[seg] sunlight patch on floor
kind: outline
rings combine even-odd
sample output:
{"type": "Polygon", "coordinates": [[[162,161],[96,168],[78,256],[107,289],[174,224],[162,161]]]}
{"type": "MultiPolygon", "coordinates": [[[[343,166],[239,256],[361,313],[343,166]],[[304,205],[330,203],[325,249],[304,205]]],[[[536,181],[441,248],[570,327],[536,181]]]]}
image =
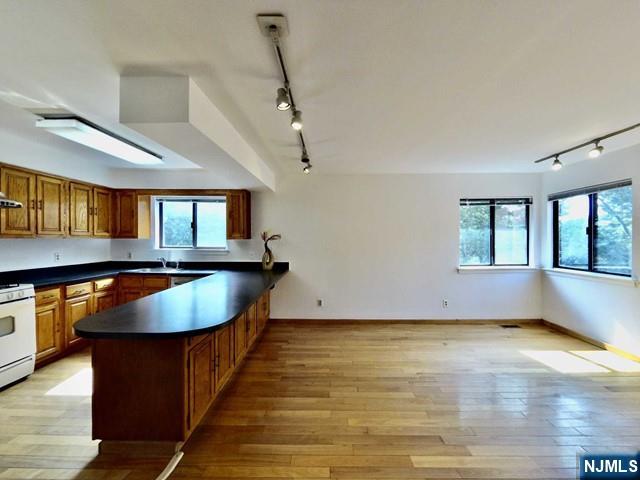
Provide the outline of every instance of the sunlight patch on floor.
{"type": "Polygon", "coordinates": [[[556,350],[550,350],[546,351],[540,350],[521,350],[521,353],[561,373],[607,373],[611,371],[608,369],[584,359],[564,351],[556,350]]]}
{"type": "Polygon", "coordinates": [[[46,392],[46,396],[92,396],[92,368],[85,368],[65,380],[46,392]]]}
{"type": "Polygon", "coordinates": [[[640,372],[640,363],[628,359],[609,351],[603,350],[592,350],[588,351],[571,351],[572,354],[582,357],[590,361],[601,365],[617,372],[640,372]]]}

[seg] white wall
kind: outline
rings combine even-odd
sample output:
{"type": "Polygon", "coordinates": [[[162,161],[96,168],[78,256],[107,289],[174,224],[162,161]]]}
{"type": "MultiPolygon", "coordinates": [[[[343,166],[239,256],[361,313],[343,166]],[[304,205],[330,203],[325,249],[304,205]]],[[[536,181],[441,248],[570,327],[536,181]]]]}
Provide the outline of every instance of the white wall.
{"type": "Polygon", "coordinates": [[[106,261],[111,259],[110,239],[87,239],[35,238],[33,239],[0,239],[0,271],[8,271],[95,262],[106,261]],[[54,253],[60,253],[60,261],[54,261],[54,253]]]}
{"type": "Polygon", "coordinates": [[[276,292],[273,305],[273,316],[288,318],[374,318],[378,319],[507,318],[541,318],[541,295],[539,272],[478,274],[457,274],[458,256],[459,198],[464,197],[518,196],[539,196],[539,175],[402,175],[338,176],[306,175],[284,178],[276,194],[266,192],[255,195],[255,232],[265,228],[283,234],[283,240],[274,243],[275,254],[290,261],[292,271],[283,281],[276,292]],[[449,300],[448,310],[441,307],[442,298],[449,300]],[[318,298],[323,298],[324,307],[315,306],[318,298]]]}
{"type": "MultiPolygon", "coordinates": [[[[603,342],[608,343],[640,356],[640,291],[631,280],[618,280],[549,272],[543,272],[543,318],[566,327],[603,342]]],[[[629,178],[633,181],[634,228],[633,239],[633,271],[636,276],[640,269],[640,145],[604,155],[596,160],[586,160],[566,167],[558,172],[550,172],[543,175],[542,187],[543,199],[549,194],[581,187],[629,178]]],[[[545,267],[552,267],[551,214],[546,207],[543,212],[543,238],[549,239],[542,242],[542,260],[545,267]]]]}

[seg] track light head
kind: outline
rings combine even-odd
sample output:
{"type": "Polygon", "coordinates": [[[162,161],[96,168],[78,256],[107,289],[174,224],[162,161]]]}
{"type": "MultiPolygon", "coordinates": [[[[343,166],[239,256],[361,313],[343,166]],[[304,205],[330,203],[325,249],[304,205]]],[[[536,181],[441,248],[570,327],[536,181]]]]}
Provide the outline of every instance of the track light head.
{"type": "Polygon", "coordinates": [[[277,93],[276,106],[277,110],[281,111],[285,111],[291,109],[291,104],[288,92],[285,88],[278,88],[277,93]]]}
{"type": "Polygon", "coordinates": [[[600,142],[596,142],[594,147],[588,152],[588,157],[593,159],[599,157],[602,153],[604,149],[604,147],[603,147],[598,144],[600,142]]]}
{"type": "Polygon", "coordinates": [[[291,126],[294,130],[298,131],[302,131],[303,125],[301,115],[301,111],[297,110],[293,113],[293,115],[291,121],[291,126]]]}
{"type": "Polygon", "coordinates": [[[310,163],[307,163],[303,169],[303,173],[308,174],[310,173],[312,167],[310,163]]]}
{"type": "Polygon", "coordinates": [[[551,167],[553,171],[559,171],[563,166],[562,162],[560,160],[558,155],[556,155],[551,167]]]}

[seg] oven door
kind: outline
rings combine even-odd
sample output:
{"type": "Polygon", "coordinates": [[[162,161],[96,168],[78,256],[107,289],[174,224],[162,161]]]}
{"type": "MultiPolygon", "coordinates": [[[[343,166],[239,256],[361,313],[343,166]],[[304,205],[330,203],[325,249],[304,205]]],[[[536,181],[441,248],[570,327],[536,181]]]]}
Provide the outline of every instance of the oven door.
{"type": "Polygon", "coordinates": [[[36,348],[35,305],[34,298],[28,298],[7,303],[0,304],[0,368],[31,355],[35,354],[36,348]]]}

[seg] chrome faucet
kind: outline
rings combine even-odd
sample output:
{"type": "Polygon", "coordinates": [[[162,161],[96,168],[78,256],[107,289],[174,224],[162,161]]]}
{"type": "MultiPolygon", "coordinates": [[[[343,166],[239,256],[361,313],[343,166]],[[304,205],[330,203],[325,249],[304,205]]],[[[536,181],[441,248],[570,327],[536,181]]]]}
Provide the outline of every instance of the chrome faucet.
{"type": "Polygon", "coordinates": [[[157,260],[161,261],[162,265],[163,268],[167,268],[167,259],[163,257],[158,257],[157,260]]]}
{"type": "Polygon", "coordinates": [[[175,268],[176,270],[180,269],[180,264],[182,260],[183,259],[177,259],[175,262],[175,268]]]}

